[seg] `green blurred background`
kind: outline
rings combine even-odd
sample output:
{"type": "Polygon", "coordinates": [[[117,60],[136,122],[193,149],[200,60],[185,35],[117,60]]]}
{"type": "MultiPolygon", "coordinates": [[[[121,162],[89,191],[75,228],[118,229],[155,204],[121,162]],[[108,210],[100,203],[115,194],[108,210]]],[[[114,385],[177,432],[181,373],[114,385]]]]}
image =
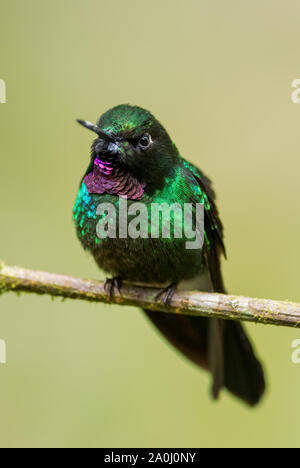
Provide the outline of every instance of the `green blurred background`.
{"type": "MultiPolygon", "coordinates": [[[[80,178],[87,166],[92,135],[75,124],[76,117],[93,121],[108,108],[121,103],[136,104],[149,109],[163,122],[185,157],[196,163],[213,179],[225,228],[228,259],[223,266],[227,289],[233,293],[277,299],[300,301],[299,268],[300,251],[299,182],[299,140],[300,106],[291,102],[292,80],[300,78],[299,31],[300,5],[298,1],[266,0],[255,1],[145,0],[110,1],[99,0],[0,0],[0,76],[7,84],[7,103],[0,105],[1,147],[0,188],[1,205],[0,256],[6,263],[86,277],[103,278],[90,257],[81,249],[72,225],[72,207],[80,178]]],[[[258,409],[248,409],[225,393],[217,404],[208,395],[209,377],[182,358],[161,338],[137,309],[57,300],[31,295],[9,295],[1,296],[0,337],[7,342],[7,365],[0,365],[0,445],[4,447],[140,447],[299,446],[300,367],[291,362],[291,342],[300,336],[300,330],[251,325],[247,326],[268,369],[269,390],[258,409]]]]}

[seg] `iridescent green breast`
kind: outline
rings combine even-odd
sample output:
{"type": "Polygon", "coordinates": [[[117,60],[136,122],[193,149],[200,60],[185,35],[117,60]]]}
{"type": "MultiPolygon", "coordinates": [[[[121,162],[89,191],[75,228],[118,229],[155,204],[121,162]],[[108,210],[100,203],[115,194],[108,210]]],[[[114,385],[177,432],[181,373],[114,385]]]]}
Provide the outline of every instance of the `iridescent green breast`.
{"type": "MultiPolygon", "coordinates": [[[[74,208],[74,219],[78,236],[84,248],[90,251],[101,268],[113,275],[119,275],[133,281],[158,282],[176,281],[180,279],[188,279],[196,275],[203,268],[202,250],[186,250],[186,238],[175,238],[173,228],[177,214],[171,211],[170,220],[170,237],[166,238],[161,237],[157,238],[151,238],[151,203],[159,205],[164,203],[170,206],[175,203],[181,206],[191,202],[191,184],[184,185],[180,167],[174,177],[165,180],[164,190],[158,190],[149,196],[146,190],[141,201],[148,210],[148,234],[147,238],[108,238],[99,238],[97,234],[97,226],[101,218],[97,213],[98,204],[110,203],[115,207],[117,231],[119,227],[119,197],[107,194],[100,195],[94,194],[89,194],[84,183],[81,185],[74,208]]],[[[163,218],[159,218],[158,232],[162,233],[163,218]]],[[[195,200],[200,198],[199,190],[195,187],[195,200]]],[[[128,210],[136,201],[128,199],[128,210]]],[[[128,216],[128,224],[133,217],[128,216]]]]}
{"type": "Polygon", "coordinates": [[[94,245],[98,245],[100,241],[96,234],[97,217],[96,212],[98,204],[100,200],[100,195],[91,195],[88,193],[86,185],[83,182],[80,187],[74,207],[73,212],[73,217],[75,224],[78,236],[83,245],[86,249],[90,248],[94,245]]]}

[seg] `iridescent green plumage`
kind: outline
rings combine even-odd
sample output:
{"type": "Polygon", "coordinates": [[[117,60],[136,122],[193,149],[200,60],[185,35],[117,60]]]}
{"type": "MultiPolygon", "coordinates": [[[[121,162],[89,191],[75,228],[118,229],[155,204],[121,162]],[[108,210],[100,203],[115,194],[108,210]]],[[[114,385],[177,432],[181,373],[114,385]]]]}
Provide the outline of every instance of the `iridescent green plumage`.
{"type": "MultiPolygon", "coordinates": [[[[177,239],[172,236],[172,216],[171,220],[171,238],[150,239],[151,234],[149,221],[149,239],[99,239],[96,233],[96,227],[100,217],[96,215],[96,210],[99,203],[111,203],[116,207],[117,222],[119,218],[119,200],[117,196],[108,194],[101,195],[88,193],[85,183],[82,182],[74,209],[74,216],[78,235],[85,249],[91,250],[100,267],[112,275],[125,277],[129,280],[141,282],[176,282],[192,278],[203,269],[203,256],[201,251],[186,250],[186,238],[177,239]],[[120,256],[120,251],[128,253],[120,256]],[[140,252],[137,259],[136,253],[140,252]],[[131,259],[135,257],[135,263],[131,259]]],[[[212,209],[206,193],[200,187],[192,172],[193,167],[181,159],[178,154],[178,165],[172,168],[169,175],[165,178],[163,189],[157,189],[149,194],[146,188],[142,202],[150,206],[151,203],[168,204],[178,203],[183,207],[185,203],[202,203],[207,213],[212,209]]],[[[210,249],[208,236],[206,236],[206,247],[210,249]]],[[[128,208],[136,201],[128,200],[128,208]]],[[[214,224],[210,228],[215,229],[214,224]]]]}
{"type": "MultiPolygon", "coordinates": [[[[100,267],[109,274],[134,282],[145,283],[175,283],[180,285],[187,281],[193,281],[197,286],[224,293],[224,289],[220,267],[220,255],[225,252],[223,241],[223,231],[215,202],[215,196],[208,178],[197,168],[182,158],[166,131],[150,112],[135,106],[121,105],[108,111],[98,120],[96,127],[89,123],[83,125],[100,134],[92,146],[91,162],[81,183],[74,209],[74,219],[78,236],[84,248],[90,251],[100,267]],[[202,248],[186,249],[186,237],[177,238],[172,234],[167,238],[152,238],[149,226],[147,238],[120,237],[99,239],[96,229],[101,217],[97,213],[97,205],[110,202],[115,209],[118,228],[120,202],[119,195],[128,194],[128,209],[139,199],[147,208],[154,204],[178,204],[182,207],[187,203],[192,205],[194,210],[199,203],[204,209],[204,244],[202,248]]],[[[214,378],[213,393],[215,397],[223,385],[250,404],[258,402],[264,390],[263,371],[239,323],[189,317],[146,311],[148,316],[162,332],[180,351],[197,364],[212,371],[214,378]]],[[[177,219],[175,213],[171,218],[171,226],[177,219]]]]}

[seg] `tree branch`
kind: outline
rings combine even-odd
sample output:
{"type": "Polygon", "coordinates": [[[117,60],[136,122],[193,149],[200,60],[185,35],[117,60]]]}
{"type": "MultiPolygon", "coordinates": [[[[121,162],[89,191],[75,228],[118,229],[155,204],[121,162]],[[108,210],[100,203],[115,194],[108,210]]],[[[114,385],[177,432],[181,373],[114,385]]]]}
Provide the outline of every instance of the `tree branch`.
{"type": "Polygon", "coordinates": [[[213,293],[194,291],[174,293],[170,306],[166,307],[161,303],[154,300],[158,289],[147,287],[139,287],[131,284],[123,283],[120,295],[117,291],[111,300],[105,291],[103,282],[93,281],[72,277],[25,269],[16,266],[12,267],[0,262],[0,295],[8,291],[23,292],[28,292],[56,297],[84,300],[92,302],[100,302],[134,306],[145,308],[155,311],[198,316],[211,317],[293,327],[300,327],[300,304],[295,303],[213,293]]]}

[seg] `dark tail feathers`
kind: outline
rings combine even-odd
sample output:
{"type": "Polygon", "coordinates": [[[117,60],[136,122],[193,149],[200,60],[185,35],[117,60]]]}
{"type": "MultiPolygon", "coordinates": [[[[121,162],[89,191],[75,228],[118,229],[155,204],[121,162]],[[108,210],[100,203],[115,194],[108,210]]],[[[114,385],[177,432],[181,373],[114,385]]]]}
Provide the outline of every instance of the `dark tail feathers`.
{"type": "MultiPolygon", "coordinates": [[[[265,383],[263,369],[255,354],[248,338],[241,324],[235,321],[222,321],[223,345],[223,361],[224,367],[222,377],[224,386],[232,393],[243,400],[251,406],[256,405],[260,400],[265,390],[265,383]]],[[[145,311],[148,317],[172,344],[187,357],[199,366],[208,370],[212,370],[209,350],[211,347],[210,339],[211,335],[210,330],[212,319],[188,316],[181,316],[160,312],[145,311]]],[[[218,393],[213,384],[215,397],[218,393]]]]}

